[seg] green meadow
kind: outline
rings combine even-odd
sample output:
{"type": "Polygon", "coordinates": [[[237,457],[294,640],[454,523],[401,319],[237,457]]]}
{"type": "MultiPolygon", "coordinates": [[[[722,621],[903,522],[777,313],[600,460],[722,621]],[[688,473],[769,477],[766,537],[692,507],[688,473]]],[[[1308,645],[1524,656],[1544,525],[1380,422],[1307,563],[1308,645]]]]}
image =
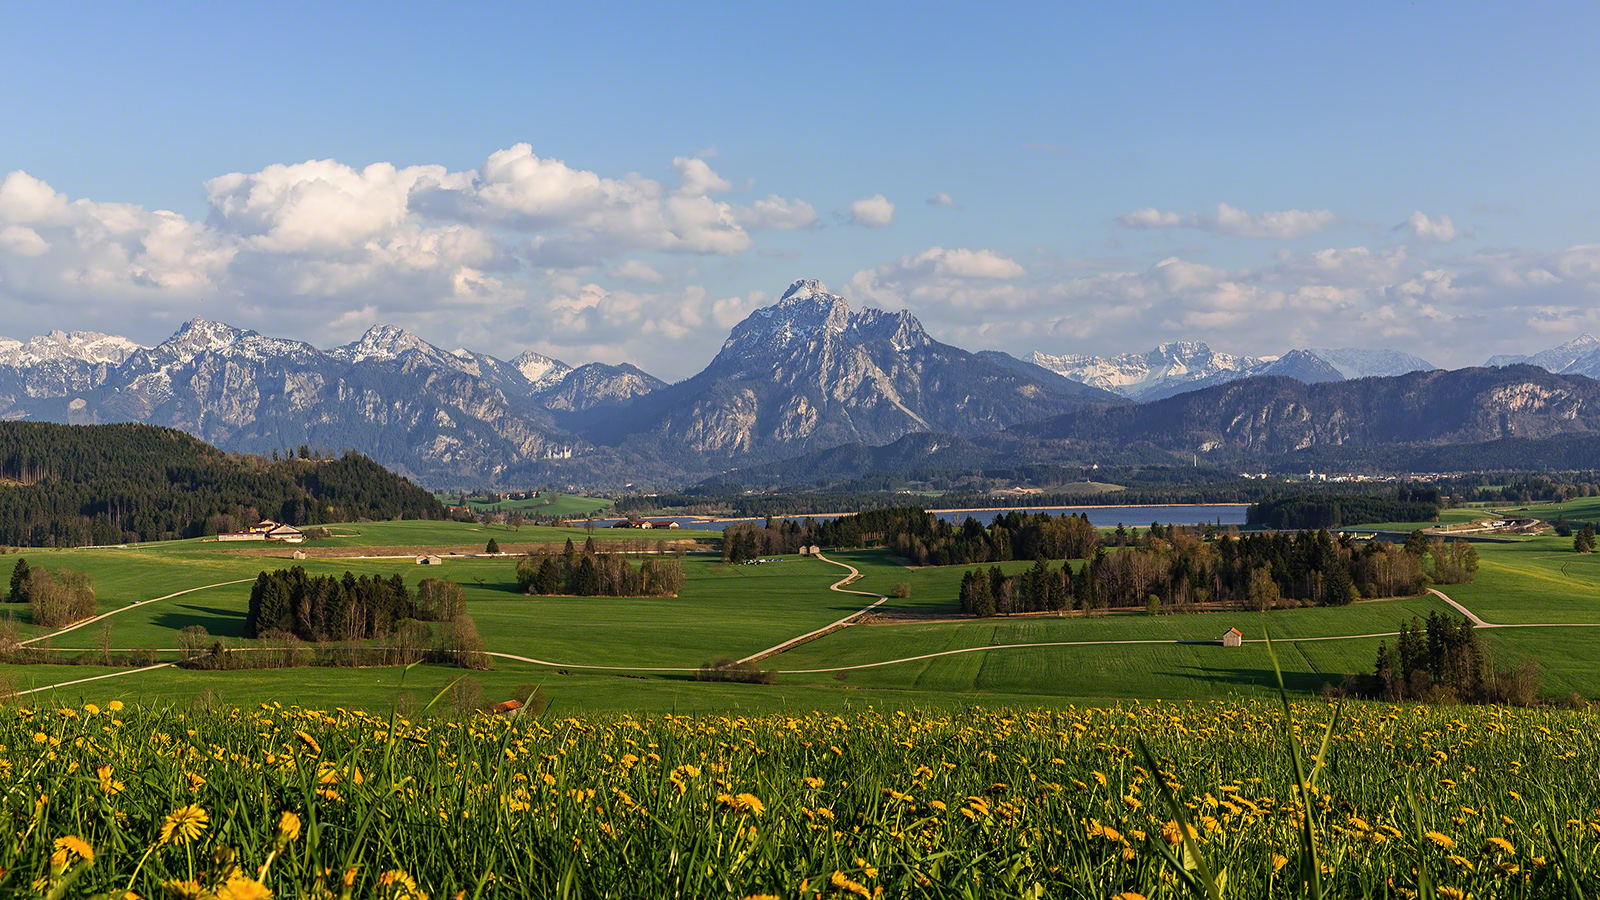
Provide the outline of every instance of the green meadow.
{"type": "MultiPolygon", "coordinates": [[[[1054,706],[1138,698],[1178,700],[1268,696],[1275,683],[1263,636],[1274,638],[1290,692],[1307,697],[1371,667],[1379,643],[1413,618],[1454,611],[1433,594],[1325,608],[1151,616],[1142,613],[1031,615],[975,620],[958,615],[957,592],[965,567],[912,567],[883,551],[837,551],[827,561],[796,556],[762,565],[725,566],[711,550],[689,550],[683,561],[688,583],[677,596],[664,598],[530,597],[517,592],[514,555],[486,556],[481,547],[492,537],[506,550],[592,538],[613,550],[652,551],[656,544],[633,531],[491,526],[448,522],[397,521],[333,526],[334,536],[305,544],[309,559],[291,560],[292,547],[181,541],[116,548],[22,551],[31,565],[83,571],[94,578],[101,621],[58,634],[33,627],[25,605],[0,605],[7,631],[68,661],[95,663],[103,651],[154,650],[157,662],[176,662],[180,630],[198,625],[230,647],[249,647],[243,633],[251,581],[263,569],[300,565],[313,574],[401,575],[413,586],[427,576],[459,582],[495,669],[469,674],[486,699],[504,699],[537,684],[559,709],[641,711],[833,709],[1020,703],[1054,706]],[[911,596],[883,601],[872,617],[763,658],[757,665],[777,672],[773,685],[698,682],[695,670],[715,660],[745,658],[829,625],[892,593],[903,582],[911,596]],[[1225,649],[1215,641],[1230,626],[1245,633],[1245,646],[1225,649]],[[831,590],[849,566],[861,573],[847,593],[831,590]],[[419,566],[412,552],[438,551],[442,565],[419,566]]],[[[1594,665],[1600,625],[1600,555],[1573,554],[1570,539],[1541,537],[1477,544],[1482,562],[1474,584],[1445,586],[1447,594],[1496,627],[1479,633],[1499,662],[1538,661],[1544,673],[1546,696],[1600,696],[1600,668],[1594,665]]],[[[44,696],[94,701],[254,704],[264,702],[387,708],[404,694],[431,696],[464,671],[425,664],[405,675],[396,668],[307,668],[205,672],[167,666],[149,670],[64,664],[0,666],[0,677],[16,692],[62,684],[44,696]]],[[[687,548],[707,533],[674,532],[687,548]]],[[[1002,563],[1007,574],[1025,570],[1030,562],[1002,563]]]]}

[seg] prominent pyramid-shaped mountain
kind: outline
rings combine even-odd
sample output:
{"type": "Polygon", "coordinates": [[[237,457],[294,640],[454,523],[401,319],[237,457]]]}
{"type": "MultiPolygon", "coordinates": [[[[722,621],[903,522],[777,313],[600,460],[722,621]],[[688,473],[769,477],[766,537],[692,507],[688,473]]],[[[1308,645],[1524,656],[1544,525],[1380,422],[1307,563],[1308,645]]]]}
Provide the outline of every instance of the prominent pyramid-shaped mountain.
{"type": "Polygon", "coordinates": [[[1087,386],[1071,384],[1013,359],[1010,366],[933,340],[909,311],[852,310],[844,298],[828,292],[819,281],[796,280],[775,305],[760,309],[735,326],[718,354],[700,375],[650,394],[630,407],[626,416],[598,428],[594,437],[620,443],[630,434],[649,433],[666,444],[715,458],[795,452],[853,442],[886,443],[912,432],[935,431],[972,435],[990,432],[1014,423],[1070,411],[1091,402],[1116,402],[1118,398],[1087,386]]]}

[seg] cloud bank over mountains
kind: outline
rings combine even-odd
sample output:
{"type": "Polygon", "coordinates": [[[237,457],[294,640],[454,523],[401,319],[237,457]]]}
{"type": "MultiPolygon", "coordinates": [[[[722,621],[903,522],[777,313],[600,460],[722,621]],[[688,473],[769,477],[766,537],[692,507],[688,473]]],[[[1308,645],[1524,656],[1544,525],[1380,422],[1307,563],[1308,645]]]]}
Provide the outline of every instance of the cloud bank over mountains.
{"type": "Polygon", "coordinates": [[[529,348],[568,360],[632,361],[666,377],[681,377],[720,343],[728,327],[771,298],[757,288],[803,276],[845,281],[850,299],[914,311],[937,338],[975,349],[1115,354],[1175,339],[1203,340],[1230,353],[1274,353],[1295,346],[1364,346],[1406,350],[1452,367],[1526,347],[1534,334],[1559,341],[1600,328],[1600,244],[1555,249],[1489,248],[1457,252],[1471,228],[1441,211],[1397,211],[1385,223],[1362,225],[1324,209],[1251,212],[1224,202],[1196,214],[1145,207],[1105,219],[1112,256],[1081,260],[1056,247],[1001,246],[943,191],[904,211],[880,193],[848,201],[812,197],[847,227],[823,222],[811,200],[737,187],[700,156],[676,156],[667,180],[586,171],[517,143],[464,172],[437,165],[354,167],[329,159],[220,175],[204,182],[204,217],[67,195],[23,170],[0,179],[0,309],[16,339],[62,327],[157,337],[197,314],[327,345],[351,338],[376,321],[399,323],[439,343],[472,346],[509,357],[529,348]],[[1221,247],[1175,247],[1171,231],[1199,231],[1221,247]],[[786,260],[782,278],[742,268],[773,257],[786,260]]]}

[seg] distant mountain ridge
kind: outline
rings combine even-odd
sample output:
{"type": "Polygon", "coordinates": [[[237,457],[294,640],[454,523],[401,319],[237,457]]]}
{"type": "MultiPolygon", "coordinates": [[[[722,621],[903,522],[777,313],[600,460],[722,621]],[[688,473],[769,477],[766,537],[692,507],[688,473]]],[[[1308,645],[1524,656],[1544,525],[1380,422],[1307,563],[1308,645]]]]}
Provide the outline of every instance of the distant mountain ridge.
{"type": "Polygon", "coordinates": [[[697,375],[670,385],[627,363],[572,365],[528,350],[509,361],[466,349],[444,350],[395,325],[375,325],[352,342],[328,350],[196,317],[153,348],[96,332],[55,332],[26,342],[0,339],[0,418],[77,423],[142,422],[180,429],[229,451],[263,453],[304,444],[334,450],[351,447],[416,480],[444,487],[499,485],[667,486],[712,479],[733,469],[781,480],[803,475],[807,466],[859,471],[1117,459],[1123,464],[1166,464],[1175,456],[1214,455],[1216,462],[1315,452],[1346,459],[1350,448],[1520,441],[1527,447],[1594,428],[1594,382],[1577,374],[1600,375],[1600,341],[1588,336],[1533,357],[1569,374],[1521,365],[1446,373],[1407,353],[1351,349],[1297,349],[1276,357],[1241,357],[1215,352],[1202,342],[1171,342],[1144,353],[1105,357],[1036,355],[1031,363],[997,351],[970,352],[937,341],[908,310],[857,309],[815,280],[798,280],[779,299],[736,324],[712,360],[697,375]]]}
{"type": "Polygon", "coordinates": [[[1141,402],[1250,377],[1279,375],[1310,383],[1377,376],[1392,376],[1435,367],[1418,357],[1396,351],[1345,348],[1292,350],[1281,356],[1239,356],[1213,351],[1206,343],[1205,342],[1166,342],[1145,353],[1127,353],[1112,357],[1034,353],[1034,363],[1072,380],[1099,387],[1141,402]]]}
{"type": "Polygon", "coordinates": [[[1504,355],[1491,357],[1484,365],[1491,367],[1522,364],[1534,365],[1559,374],[1574,374],[1600,378],[1600,339],[1586,333],[1557,347],[1527,356],[1512,356],[1504,355]]]}

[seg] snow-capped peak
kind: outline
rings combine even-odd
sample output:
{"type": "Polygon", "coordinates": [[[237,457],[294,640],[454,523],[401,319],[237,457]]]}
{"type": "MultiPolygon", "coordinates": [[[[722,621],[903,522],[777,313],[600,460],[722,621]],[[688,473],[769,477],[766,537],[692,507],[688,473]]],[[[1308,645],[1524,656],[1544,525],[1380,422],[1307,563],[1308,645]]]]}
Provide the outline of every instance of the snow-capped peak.
{"type": "Polygon", "coordinates": [[[54,330],[45,335],[33,337],[25,343],[0,337],[0,364],[20,366],[69,360],[75,360],[95,364],[118,365],[143,347],[126,338],[95,332],[70,332],[54,330]]]}
{"type": "Polygon", "coordinates": [[[183,324],[174,335],[156,348],[182,361],[188,361],[207,352],[219,351],[237,343],[247,332],[221,322],[196,317],[183,324]]]}
{"type": "Polygon", "coordinates": [[[537,391],[550,387],[558,383],[568,374],[573,371],[572,367],[558,360],[527,350],[512,360],[511,365],[518,370],[537,391]]]}
{"type": "Polygon", "coordinates": [[[812,279],[798,279],[792,283],[780,298],[780,304],[791,299],[802,300],[823,297],[834,298],[820,280],[812,279]]]}
{"type": "Polygon", "coordinates": [[[1600,339],[1586,333],[1573,340],[1552,348],[1530,355],[1500,355],[1492,357],[1486,361],[1485,365],[1491,367],[1519,364],[1529,364],[1542,367],[1552,372],[1565,372],[1575,363],[1600,349],[1600,339]]]}
{"type": "Polygon", "coordinates": [[[432,346],[401,327],[390,325],[374,325],[356,341],[329,352],[350,362],[383,361],[395,359],[407,352],[415,350],[436,350],[432,346]]]}

